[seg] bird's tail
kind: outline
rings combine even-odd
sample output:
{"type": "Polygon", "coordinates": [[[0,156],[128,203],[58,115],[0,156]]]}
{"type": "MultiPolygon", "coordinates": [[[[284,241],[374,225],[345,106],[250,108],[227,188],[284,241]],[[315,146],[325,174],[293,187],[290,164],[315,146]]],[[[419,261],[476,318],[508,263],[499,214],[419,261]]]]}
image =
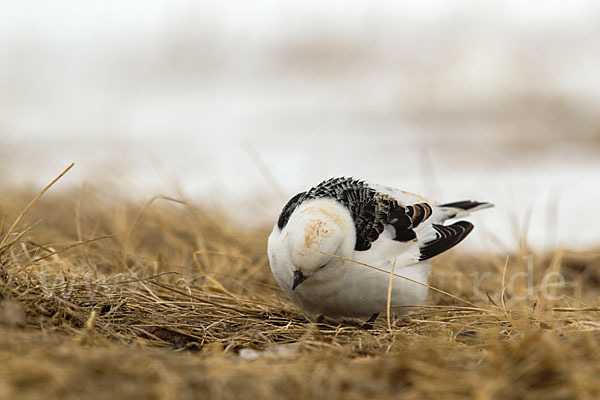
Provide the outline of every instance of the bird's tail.
{"type": "Polygon", "coordinates": [[[467,200],[465,201],[460,201],[443,204],[436,207],[445,214],[446,219],[455,218],[461,218],[466,216],[476,211],[489,208],[494,207],[494,204],[487,202],[480,202],[467,200]]]}

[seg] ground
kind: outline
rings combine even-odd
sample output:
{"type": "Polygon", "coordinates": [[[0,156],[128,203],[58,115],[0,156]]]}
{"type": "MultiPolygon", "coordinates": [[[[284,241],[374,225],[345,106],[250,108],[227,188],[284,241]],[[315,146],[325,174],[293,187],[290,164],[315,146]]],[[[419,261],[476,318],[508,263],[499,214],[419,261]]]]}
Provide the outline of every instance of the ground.
{"type": "Polygon", "coordinates": [[[572,252],[562,248],[548,253],[533,253],[525,243],[514,253],[467,254],[456,249],[435,260],[431,280],[431,294],[426,304],[401,319],[379,317],[372,331],[361,330],[358,323],[327,320],[319,325],[310,322],[285,296],[272,278],[266,254],[266,242],[270,227],[242,227],[224,211],[186,199],[155,198],[146,202],[116,198],[104,189],[88,187],[75,192],[48,191],[13,228],[13,224],[37,191],[7,188],[0,191],[0,213],[5,214],[0,237],[0,398],[97,399],[290,398],[446,398],[508,399],[512,398],[579,399],[600,397],[600,364],[596,361],[600,350],[600,251],[572,252]]]}

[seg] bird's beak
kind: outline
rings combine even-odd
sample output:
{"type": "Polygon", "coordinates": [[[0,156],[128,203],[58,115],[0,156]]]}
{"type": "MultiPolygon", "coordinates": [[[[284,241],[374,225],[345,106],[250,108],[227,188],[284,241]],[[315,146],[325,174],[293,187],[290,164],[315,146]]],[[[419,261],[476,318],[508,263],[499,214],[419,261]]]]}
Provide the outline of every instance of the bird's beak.
{"type": "Polygon", "coordinates": [[[301,271],[300,270],[296,270],[294,273],[294,278],[292,287],[292,291],[303,282],[307,279],[307,277],[303,275],[301,271]]]}

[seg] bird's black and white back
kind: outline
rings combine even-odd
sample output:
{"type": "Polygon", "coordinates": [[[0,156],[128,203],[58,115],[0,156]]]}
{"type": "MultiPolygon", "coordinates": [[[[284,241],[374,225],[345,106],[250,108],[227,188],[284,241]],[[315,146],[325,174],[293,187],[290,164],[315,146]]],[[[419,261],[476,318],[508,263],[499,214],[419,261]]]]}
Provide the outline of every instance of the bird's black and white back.
{"type": "MultiPolygon", "coordinates": [[[[445,225],[446,220],[464,216],[473,211],[493,206],[488,203],[466,201],[438,204],[420,196],[389,187],[367,183],[361,180],[343,177],[329,179],[308,190],[292,197],[284,207],[269,239],[269,254],[271,266],[276,279],[290,298],[310,314],[321,314],[337,317],[363,316],[381,311],[387,299],[388,274],[360,265],[365,264],[388,271],[394,266],[395,271],[417,282],[426,283],[429,270],[427,260],[457,245],[472,231],[474,225],[464,220],[445,225]],[[295,270],[311,276],[297,289],[290,281],[295,270]],[[324,262],[323,247],[333,248],[337,254],[329,254],[326,265],[312,265],[324,262]]],[[[398,305],[406,305],[411,301],[424,301],[426,287],[402,278],[394,278],[392,301],[398,305]]]]}
{"type": "Polygon", "coordinates": [[[426,242],[421,241],[419,248],[421,249],[420,260],[428,259],[453,247],[465,238],[474,227],[471,223],[463,221],[447,226],[441,225],[445,221],[469,210],[486,208],[493,206],[488,203],[465,201],[436,205],[417,195],[378,185],[370,185],[361,180],[342,177],[327,180],[305,192],[298,193],[285,205],[279,217],[277,225],[280,230],[284,228],[295,209],[304,202],[314,199],[329,198],[338,202],[348,209],[353,219],[356,231],[355,251],[367,251],[380,236],[386,227],[393,228],[391,239],[400,242],[418,241],[417,230],[422,223],[431,225],[435,233],[433,238],[428,237],[426,242]]]}

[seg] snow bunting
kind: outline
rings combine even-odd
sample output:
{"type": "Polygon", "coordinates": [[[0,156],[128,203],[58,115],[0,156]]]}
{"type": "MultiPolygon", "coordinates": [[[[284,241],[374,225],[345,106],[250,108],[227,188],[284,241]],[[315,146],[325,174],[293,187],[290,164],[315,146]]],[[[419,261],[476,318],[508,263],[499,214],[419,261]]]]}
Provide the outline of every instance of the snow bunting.
{"type": "MultiPolygon", "coordinates": [[[[489,203],[466,201],[438,204],[420,196],[389,187],[366,183],[360,180],[342,177],[329,179],[308,190],[292,197],[284,207],[268,240],[268,251],[270,266],[276,280],[288,297],[308,314],[315,317],[326,316],[333,318],[371,317],[368,322],[373,322],[379,313],[387,310],[388,292],[391,271],[398,275],[392,278],[391,306],[417,306],[424,302],[427,295],[427,284],[430,271],[429,259],[457,245],[472,231],[474,225],[463,220],[444,226],[444,221],[465,216],[470,212],[494,206],[489,203]]],[[[393,309],[396,314],[405,314],[409,308],[393,309]]]]}

